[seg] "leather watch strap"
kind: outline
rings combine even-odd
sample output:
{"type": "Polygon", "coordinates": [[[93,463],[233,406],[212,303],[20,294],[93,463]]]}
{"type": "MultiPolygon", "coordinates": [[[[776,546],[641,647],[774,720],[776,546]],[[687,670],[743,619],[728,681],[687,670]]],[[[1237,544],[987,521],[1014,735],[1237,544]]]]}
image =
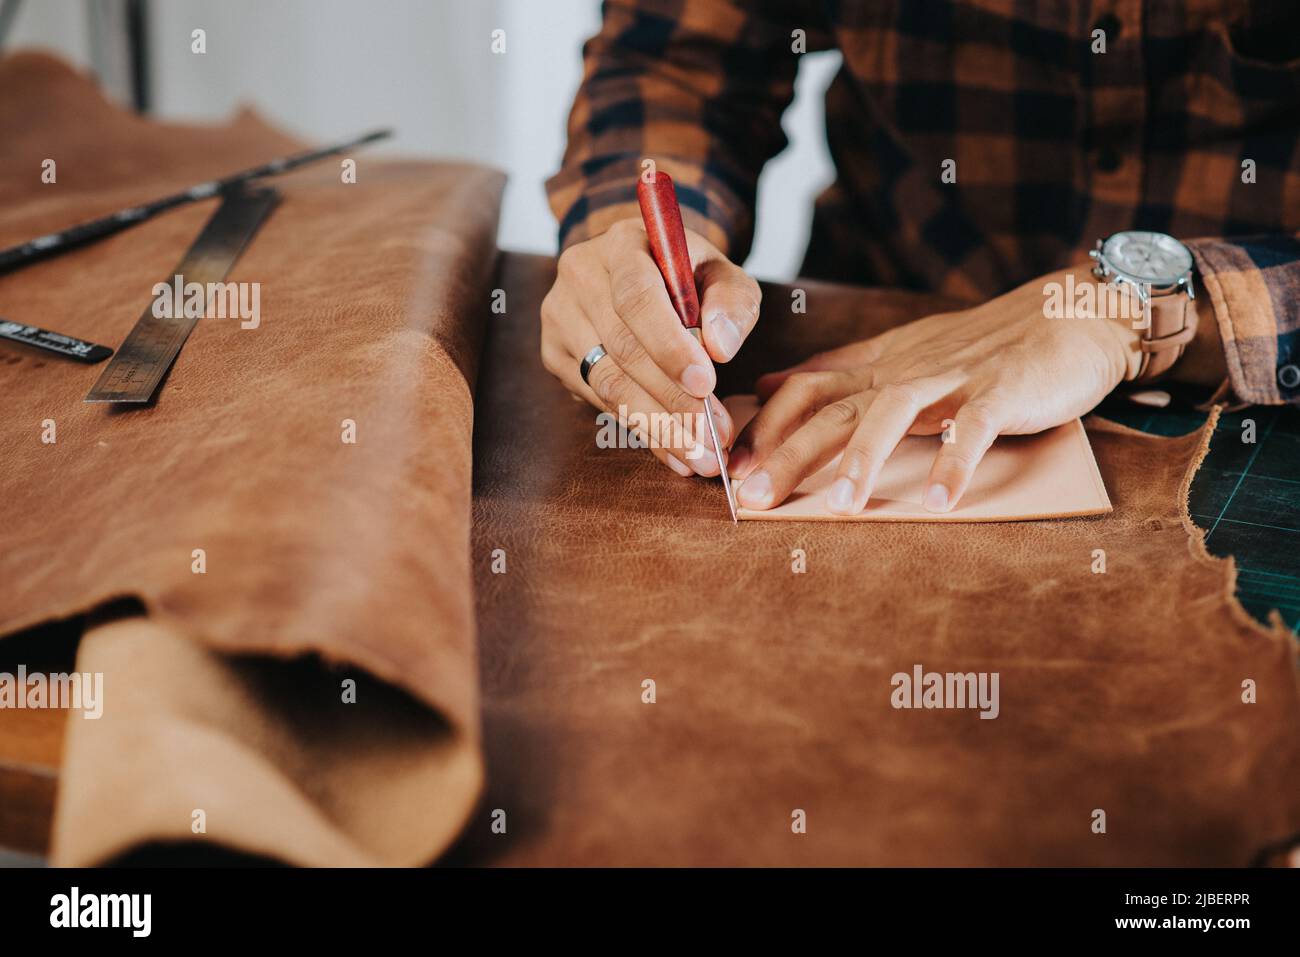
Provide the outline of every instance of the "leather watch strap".
{"type": "Polygon", "coordinates": [[[1144,330],[1140,348],[1143,354],[1135,382],[1151,382],[1165,374],[1181,356],[1195,335],[1197,326],[1197,311],[1195,299],[1181,291],[1170,295],[1152,297],[1150,304],[1150,325],[1144,330]]]}

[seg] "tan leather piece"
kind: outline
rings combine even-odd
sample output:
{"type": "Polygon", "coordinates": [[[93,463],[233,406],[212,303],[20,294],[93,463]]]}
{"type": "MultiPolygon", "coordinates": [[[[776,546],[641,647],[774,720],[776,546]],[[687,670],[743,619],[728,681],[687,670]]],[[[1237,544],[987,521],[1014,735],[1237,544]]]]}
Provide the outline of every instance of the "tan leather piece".
{"type": "MultiPolygon", "coordinates": [[[[717,481],[678,479],[643,451],[597,449],[595,416],[546,375],[537,357],[537,307],[553,276],[549,260],[509,257],[504,279],[512,311],[490,327],[477,403],[474,548],[489,791],[454,860],[508,864],[1081,864],[1246,864],[1264,846],[1300,831],[1300,720],[1294,640],[1280,624],[1260,628],[1233,602],[1233,566],[1207,556],[1182,506],[1207,433],[1164,440],[1093,419],[1086,424],[1115,511],[1099,518],[980,525],[883,523],[869,526],[728,521],[717,481]],[[1000,716],[984,721],[972,710],[894,710],[890,677],[920,663],[927,671],[1000,673],[1000,716]],[[1243,704],[1241,682],[1257,682],[1258,704],[1243,704]],[[1106,811],[1106,834],[1092,833],[1094,808],[1106,811]],[[807,814],[807,834],[791,833],[796,808],[807,814]],[[505,550],[506,573],[493,574],[492,550],[505,550]],[[507,834],[491,831],[495,809],[506,812],[507,834]],[[1106,551],[1106,574],[1093,574],[1094,549],[1106,551]],[[645,679],[656,681],[656,704],[642,703],[645,679]],[[795,548],[806,554],[806,573],[791,571],[795,548]]],[[[768,286],[757,338],[741,351],[742,375],[725,376],[720,394],[751,389],[750,374],[940,307],[921,296],[808,285],[808,315],[789,316],[790,288],[768,286]]]]}
{"type": "MultiPolygon", "coordinates": [[[[245,330],[234,320],[200,320],[152,407],[124,411],[81,401],[102,370],[16,349],[0,351],[0,442],[6,491],[0,502],[0,634],[91,609],[119,596],[138,596],[150,618],[121,634],[87,636],[83,653],[120,676],[105,705],[125,710],[94,728],[78,726],[63,760],[69,788],[60,798],[58,863],[91,863],[136,841],[189,831],[189,815],[173,816],[221,768],[230,793],[209,798],[225,810],[211,830],[262,851],[267,834],[254,793],[289,809],[294,788],[320,812],[311,831],[286,822],[278,851],[294,861],[412,863],[433,858],[478,796],[478,712],[468,546],[473,383],[491,275],[502,176],[469,165],[382,161],[358,152],[358,183],[342,184],[337,160],[274,181],[285,198],[232,271],[230,282],[262,282],[260,327],[245,330]],[[307,723],[307,705],[251,696],[225,673],[233,666],[215,653],[284,660],[307,655],[338,668],[322,708],[337,708],[343,680],[362,672],[398,688],[440,718],[423,729],[428,756],[403,763],[418,724],[403,716],[393,728],[392,760],[368,753],[391,720],[381,708],[370,731],[323,725],[320,740],[261,741],[281,713],[307,723]],[[335,805],[322,776],[349,759],[393,775],[335,805]],[[178,780],[131,816],[102,789],[152,786],[163,769],[178,780]],[[416,810],[408,791],[428,785],[436,763],[447,776],[417,814],[444,816],[435,829],[402,816],[416,810]],[[176,687],[136,688],[132,661],[153,653],[173,666],[150,674],[176,687]],[[150,769],[132,757],[137,737],[171,714],[180,720],[142,741],[160,765],[150,769]],[[213,715],[211,728],[199,727],[184,693],[190,685],[213,715]],[[206,552],[206,574],[192,573],[193,549],[206,552]],[[40,441],[46,419],[56,422],[56,443],[40,441]],[[356,422],[356,444],[343,442],[344,420],[356,422]],[[182,638],[202,648],[166,650],[182,638]],[[237,709],[221,689],[241,695],[237,709]]],[[[198,128],[148,123],[109,107],[86,80],[46,57],[26,55],[0,62],[0,128],[5,130],[0,178],[0,244],[15,241],[196,181],[272,158],[296,146],[248,114],[226,127],[198,128]],[[40,183],[42,157],[57,159],[58,184],[40,183]]],[[[210,203],[181,209],[70,255],[0,277],[0,314],[117,346],[215,207],[210,203]]]]}
{"type": "MultiPolygon", "coordinates": [[[[921,505],[927,479],[941,444],[939,436],[905,436],[883,467],[866,508],[852,517],[832,512],[826,505],[826,494],[834,480],[840,460],[839,455],[802,481],[785,501],[768,510],[738,508],[741,520],[873,522],[877,521],[966,522],[1011,521],[1096,515],[1112,510],[1082,423],[1078,419],[1034,435],[999,437],[988,450],[960,502],[949,512],[935,513],[921,505]]],[[[759,405],[756,395],[736,395],[724,400],[738,433],[758,413],[759,405]]],[[[732,482],[737,491],[742,483],[738,478],[732,482]]]]}
{"type": "Polygon", "coordinates": [[[356,703],[342,703],[340,676],[307,659],[292,663],[222,655],[156,622],[134,617],[89,630],[81,643],[77,668],[103,674],[108,706],[100,719],[69,718],[51,856],[59,864],[83,864],[114,860],[141,847],[205,840],[227,849],[305,865],[420,865],[455,839],[469,808],[464,799],[477,793],[483,775],[479,752],[437,712],[359,671],[345,672],[358,680],[356,703]]]}

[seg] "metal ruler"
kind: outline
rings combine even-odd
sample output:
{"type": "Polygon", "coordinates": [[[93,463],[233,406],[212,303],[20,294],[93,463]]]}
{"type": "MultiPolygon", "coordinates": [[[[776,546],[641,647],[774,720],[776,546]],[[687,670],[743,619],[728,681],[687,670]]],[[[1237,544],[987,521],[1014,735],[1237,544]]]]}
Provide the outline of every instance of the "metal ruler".
{"type": "MultiPolygon", "coordinates": [[[[157,317],[152,302],[126,338],[84,400],[90,402],[145,403],[149,402],[198,320],[197,316],[186,317],[180,303],[173,303],[172,317],[157,317]]],[[[185,284],[198,283],[206,289],[208,283],[222,282],[242,251],[280,199],[275,190],[238,187],[223,195],[222,202],[175,270],[185,284]]],[[[166,281],[170,287],[174,278],[169,276],[166,281]]]]}

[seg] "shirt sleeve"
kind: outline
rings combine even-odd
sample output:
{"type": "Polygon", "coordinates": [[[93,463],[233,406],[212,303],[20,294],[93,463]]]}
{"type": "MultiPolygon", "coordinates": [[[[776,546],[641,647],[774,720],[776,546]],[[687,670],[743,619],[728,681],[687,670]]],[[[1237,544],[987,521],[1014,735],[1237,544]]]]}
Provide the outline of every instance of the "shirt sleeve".
{"type": "Polygon", "coordinates": [[[1189,243],[1198,267],[1202,288],[1208,294],[1224,347],[1231,388],[1241,402],[1253,404],[1277,404],[1300,401],[1300,237],[1285,234],[1195,240],[1189,243]]]}
{"type": "Polygon", "coordinates": [[[605,0],[601,30],[584,46],[584,77],[568,121],[568,143],[561,168],[547,183],[550,204],[560,224],[560,248],[598,235],[619,219],[639,216],[634,190],[645,158],[674,178],[685,225],[705,236],[735,261],[742,261],[751,244],[757,179],[765,163],[787,145],[780,118],[791,100],[800,51],[827,48],[825,31],[792,15],[790,0],[605,0]]]}

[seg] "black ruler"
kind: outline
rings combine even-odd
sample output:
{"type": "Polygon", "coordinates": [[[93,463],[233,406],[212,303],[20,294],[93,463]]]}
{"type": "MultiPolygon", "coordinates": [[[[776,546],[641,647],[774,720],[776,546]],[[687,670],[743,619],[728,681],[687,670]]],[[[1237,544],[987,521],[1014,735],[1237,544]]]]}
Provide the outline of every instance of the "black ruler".
{"type": "MultiPolygon", "coordinates": [[[[85,398],[89,402],[145,403],[149,402],[199,318],[186,315],[180,303],[173,303],[172,316],[157,317],[151,303],[85,398]]],[[[222,202],[175,270],[185,285],[222,282],[245,247],[280,199],[275,190],[237,187],[223,194],[222,202]]],[[[167,277],[169,287],[175,277],[167,277]]]]}
{"type": "Polygon", "coordinates": [[[137,206],[124,209],[104,217],[72,226],[60,232],[45,235],[19,245],[0,250],[0,272],[19,267],[99,239],[137,224],[171,208],[213,197],[255,179],[283,173],[390,136],[392,131],[388,129],[379,129],[347,141],[281,158],[219,179],[197,184],[183,191],[137,206]]]}
{"type": "Polygon", "coordinates": [[[0,338],[39,349],[89,364],[98,363],[113,354],[110,348],[73,337],[64,335],[37,327],[0,319],[0,338]]]}

